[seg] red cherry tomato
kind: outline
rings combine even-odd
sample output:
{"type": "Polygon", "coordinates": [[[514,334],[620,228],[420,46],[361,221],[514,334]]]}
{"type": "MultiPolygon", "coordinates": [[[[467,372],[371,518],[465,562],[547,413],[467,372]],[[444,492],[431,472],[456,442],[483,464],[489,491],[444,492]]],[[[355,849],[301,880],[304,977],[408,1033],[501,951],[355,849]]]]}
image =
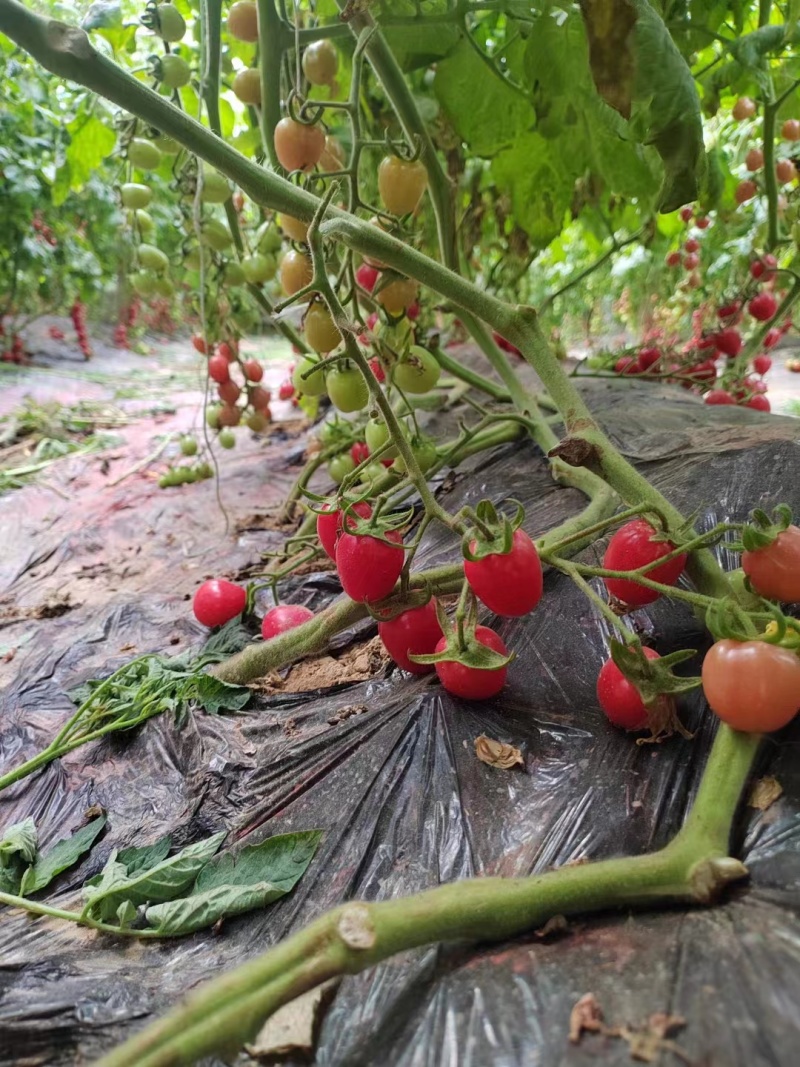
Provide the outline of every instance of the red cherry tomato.
{"type": "Polygon", "coordinates": [[[211,379],[219,384],[222,384],[228,381],[230,376],[228,361],[222,355],[218,354],[211,357],[208,362],[208,372],[211,379]]]}
{"type": "Polygon", "coordinates": [[[384,382],[386,377],[382,366],[379,359],[376,357],[369,361],[373,373],[378,382],[384,382]]]}
{"type": "Polygon", "coordinates": [[[710,224],[710,219],[706,216],[698,216],[695,220],[695,224],[699,229],[703,230],[707,229],[710,224]]]}
{"type": "Polygon", "coordinates": [[[753,359],[753,368],[756,373],[762,375],[766,374],[772,368],[772,360],[768,355],[760,354],[753,359]]]}
{"type": "Polygon", "coordinates": [[[197,352],[201,354],[205,354],[207,350],[206,342],[201,334],[195,334],[192,338],[192,343],[197,352]]]}
{"type": "Polygon", "coordinates": [[[235,405],[241,393],[239,386],[235,382],[228,380],[218,386],[218,394],[221,400],[226,404],[230,406],[235,405]]]}
{"type": "Polygon", "coordinates": [[[678,251],[671,251],[666,257],[665,261],[667,266],[673,268],[679,266],[681,262],[681,253],[678,251]]]}
{"type": "Polygon", "coordinates": [[[382,599],[391,593],[401,573],[405,558],[401,536],[398,531],[388,531],[385,535],[390,544],[369,535],[356,536],[343,529],[336,545],[336,564],[343,590],[355,602],[374,602],[382,599]]]}
{"type": "Polygon", "coordinates": [[[661,352],[658,348],[650,347],[641,349],[638,355],[638,362],[640,371],[645,371],[658,362],[661,356],[661,352]]]}
{"type": "Polygon", "coordinates": [[[357,465],[366,460],[370,454],[369,448],[365,442],[357,441],[351,447],[350,454],[355,464],[357,465]]]}
{"type": "Polygon", "coordinates": [[[728,327],[717,333],[715,337],[717,348],[727,356],[734,358],[739,354],[743,345],[741,333],[736,329],[732,327],[728,327]]]}
{"type": "Polygon", "coordinates": [[[690,237],[684,244],[684,248],[687,253],[695,253],[699,250],[700,246],[699,242],[696,238],[690,237]]]}
{"type": "MultiPolygon", "coordinates": [[[[611,723],[630,731],[643,730],[647,725],[647,709],[636,686],[623,674],[611,658],[604,662],[598,675],[597,684],[597,697],[603,711],[611,723]]],[[[642,650],[646,658],[653,660],[660,658],[658,653],[646,646],[642,650]]]]}
{"type": "Polygon", "coordinates": [[[314,617],[314,612],[307,607],[300,605],[287,605],[275,606],[264,615],[262,622],[262,638],[268,640],[296,627],[314,617]]]}
{"type": "MultiPolygon", "coordinates": [[[[494,553],[475,561],[466,560],[464,564],[465,577],[476,596],[494,613],[506,616],[520,616],[532,611],[541,598],[543,587],[543,578],[540,560],[534,543],[526,532],[518,528],[513,535],[511,549],[508,553],[494,553]]],[[[475,551],[475,541],[470,548],[475,551]]]]}
{"type": "Polygon", "coordinates": [[[242,613],[245,609],[247,597],[245,588],[220,578],[205,581],[198,589],[193,597],[193,609],[195,616],[200,623],[209,627],[221,626],[242,613]]]}
{"type": "Polygon", "coordinates": [[[637,358],[625,356],[619,358],[614,365],[614,371],[619,374],[634,374],[639,373],[640,367],[637,358]]]}
{"type": "Polygon", "coordinates": [[[763,292],[759,294],[751,299],[748,306],[748,310],[753,317],[759,321],[765,322],[773,318],[777,309],[777,302],[774,296],[770,293],[763,292]]]}
{"type": "Polygon", "coordinates": [[[686,206],[681,209],[680,213],[680,217],[683,221],[687,223],[691,221],[694,213],[692,207],[686,206]]]}
{"type": "Polygon", "coordinates": [[[781,728],[793,719],[800,704],[800,658],[792,651],[756,640],[742,642],[726,639],[715,643],[706,654],[702,667],[702,686],[711,709],[732,728],[746,732],[770,732],[781,728]]]}
{"type": "Polygon", "coordinates": [[[245,376],[248,381],[255,382],[259,382],[263,377],[263,368],[257,360],[253,359],[245,361],[242,365],[245,376]]]}
{"type": "Polygon", "coordinates": [[[374,289],[380,274],[379,270],[367,263],[362,263],[357,269],[355,274],[358,285],[371,294],[374,289]]]}
{"type": "Polygon", "coordinates": [[[756,592],[769,599],[790,603],[800,602],[800,529],[795,525],[790,525],[776,537],[770,545],[751,551],[744,551],[742,555],[742,567],[756,592]]]}
{"type": "MultiPolygon", "coordinates": [[[[435,663],[435,669],[440,681],[447,692],[467,700],[485,700],[497,695],[505,685],[507,674],[507,666],[492,670],[481,669],[467,666],[458,662],[445,660],[435,663]]],[[[505,644],[496,632],[486,626],[476,626],[475,637],[482,644],[504,656],[509,654],[505,644]]],[[[442,637],[436,645],[435,652],[442,652],[446,646],[446,638],[442,637]]]]}
{"type": "Polygon", "coordinates": [[[284,401],[292,399],[295,394],[295,388],[291,379],[287,379],[281,383],[278,390],[279,399],[284,401]]]}
{"type": "Polygon", "coordinates": [[[414,674],[432,673],[435,667],[430,664],[420,664],[409,660],[409,655],[425,655],[433,653],[443,635],[436,613],[435,601],[431,601],[421,607],[411,609],[386,622],[379,622],[378,633],[385,648],[397,666],[414,674]]]}
{"type": "Polygon", "coordinates": [[[711,405],[728,405],[736,403],[735,399],[725,390],[718,389],[712,390],[705,394],[704,403],[711,405]]]}
{"type": "MultiPolygon", "coordinates": [[[[332,508],[330,504],[326,504],[324,513],[318,514],[316,527],[319,540],[326,554],[332,559],[336,560],[336,544],[343,527],[344,512],[332,508]]],[[[351,506],[353,511],[362,518],[369,518],[372,512],[370,505],[363,500],[351,506]]]]}
{"type": "MultiPolygon", "coordinates": [[[[629,570],[636,569],[672,552],[675,547],[670,541],[656,541],[652,539],[655,533],[653,527],[643,519],[635,519],[622,526],[611,538],[603,560],[603,567],[612,570],[629,570]]],[[[646,605],[658,599],[659,593],[628,579],[605,578],[604,582],[610,594],[623,603],[632,607],[646,605]]],[[[686,554],[680,554],[661,566],[651,568],[645,575],[648,579],[667,585],[675,584],[685,568],[687,558],[686,554]]]]}
{"type": "Polygon", "coordinates": [[[770,413],[771,409],[770,401],[764,395],[757,394],[749,398],[746,403],[746,407],[766,413],[770,413]]]}
{"type": "Polygon", "coordinates": [[[774,347],[782,336],[780,328],[772,327],[768,331],[763,340],[762,345],[767,349],[774,347]]]}

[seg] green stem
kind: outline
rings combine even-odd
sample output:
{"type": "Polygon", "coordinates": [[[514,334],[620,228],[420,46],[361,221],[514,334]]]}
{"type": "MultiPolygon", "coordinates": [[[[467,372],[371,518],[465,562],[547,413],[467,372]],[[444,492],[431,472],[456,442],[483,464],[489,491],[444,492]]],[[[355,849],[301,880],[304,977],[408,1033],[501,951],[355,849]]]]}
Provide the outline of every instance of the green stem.
{"type": "Polygon", "coordinates": [[[575,286],[579,284],[602,266],[619,251],[625,247],[637,241],[641,238],[643,232],[640,228],[635,234],[618,243],[612,234],[613,243],[610,248],[591,264],[571,278],[556,290],[551,293],[542,301],[539,310],[542,315],[551,307],[555,300],[575,286]]]}
{"type": "Polygon", "coordinates": [[[777,103],[771,99],[764,104],[763,121],[763,133],[764,179],[768,210],[768,221],[766,251],[773,251],[779,243],[778,196],[778,187],[775,166],[775,135],[777,111],[777,103]]]}
{"type": "Polygon", "coordinates": [[[510,401],[510,395],[506,389],[475,371],[463,365],[447,353],[441,346],[435,350],[435,354],[437,361],[445,372],[454,376],[498,401],[510,401]]]}
{"type": "Polygon", "coordinates": [[[275,5],[275,0],[257,0],[258,16],[261,87],[260,127],[263,146],[273,169],[279,173],[284,172],[278,159],[274,142],[274,131],[281,118],[281,65],[284,48],[282,30],[283,26],[275,5]]]}
{"type": "Polygon", "coordinates": [[[142,939],[163,938],[162,934],[155,930],[124,928],[94,920],[78,912],[57,908],[35,901],[0,891],[0,904],[4,904],[24,910],[33,915],[55,918],[114,935],[133,937],[142,939]]]}

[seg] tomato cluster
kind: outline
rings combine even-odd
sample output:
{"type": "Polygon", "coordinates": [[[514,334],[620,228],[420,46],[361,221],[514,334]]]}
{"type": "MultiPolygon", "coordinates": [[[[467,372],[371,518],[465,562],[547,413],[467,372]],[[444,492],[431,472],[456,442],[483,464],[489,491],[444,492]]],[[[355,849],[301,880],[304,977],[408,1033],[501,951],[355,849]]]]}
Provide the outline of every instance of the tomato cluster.
{"type": "Polygon", "coordinates": [[[86,323],[86,307],[84,303],[77,298],[73,303],[70,309],[70,316],[74,325],[80,349],[86,360],[90,359],[92,355],[91,345],[89,341],[86,323]]]}

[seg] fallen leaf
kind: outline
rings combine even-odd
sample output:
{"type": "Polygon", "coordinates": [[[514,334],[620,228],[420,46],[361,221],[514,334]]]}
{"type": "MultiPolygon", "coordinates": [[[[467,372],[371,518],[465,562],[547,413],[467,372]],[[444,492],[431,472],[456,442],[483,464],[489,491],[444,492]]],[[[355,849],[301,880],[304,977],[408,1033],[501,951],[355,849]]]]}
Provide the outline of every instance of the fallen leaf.
{"type": "Polygon", "coordinates": [[[578,1043],[584,1031],[589,1032],[600,1032],[604,1030],[602,1009],[593,993],[587,993],[579,999],[573,1007],[570,1014],[569,1033],[569,1039],[571,1043],[578,1043]]]}
{"type": "Polygon", "coordinates": [[[262,1028],[253,1043],[245,1046],[247,1054],[260,1063],[270,1063],[285,1058],[291,1054],[310,1057],[314,1050],[322,1014],[329,1003],[338,983],[336,978],[302,995],[282,1007],[271,1016],[262,1028]]]}
{"type": "Polygon", "coordinates": [[[483,734],[475,739],[474,746],[476,755],[479,760],[490,766],[500,769],[509,769],[517,765],[524,765],[524,760],[519,749],[509,744],[498,741],[483,734]]]}
{"type": "Polygon", "coordinates": [[[636,1061],[648,1063],[654,1062],[662,1051],[669,1050],[689,1064],[689,1059],[683,1051],[668,1038],[687,1023],[682,1017],[660,1012],[651,1015],[642,1029],[636,1030],[628,1028],[622,1028],[618,1035],[628,1042],[631,1058],[636,1061]]]}
{"type": "Polygon", "coordinates": [[[534,931],[534,936],[542,940],[566,934],[569,930],[569,925],[565,916],[558,914],[550,917],[543,926],[534,931]]]}
{"type": "Polygon", "coordinates": [[[750,791],[747,802],[748,806],[761,811],[765,811],[773,805],[783,794],[783,788],[776,778],[772,776],[766,776],[755,781],[750,791]]]}

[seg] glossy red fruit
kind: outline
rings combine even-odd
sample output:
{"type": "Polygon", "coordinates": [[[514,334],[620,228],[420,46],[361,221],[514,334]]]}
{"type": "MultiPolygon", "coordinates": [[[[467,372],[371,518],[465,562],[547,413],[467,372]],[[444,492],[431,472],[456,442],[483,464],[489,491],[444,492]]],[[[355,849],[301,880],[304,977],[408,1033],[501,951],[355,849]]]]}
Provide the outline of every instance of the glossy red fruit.
{"type": "Polygon", "coordinates": [[[771,411],[771,407],[770,402],[767,397],[761,394],[755,394],[746,403],[746,407],[766,413],[771,411]]]}
{"type": "Polygon", "coordinates": [[[205,354],[207,350],[206,342],[201,334],[195,334],[192,338],[193,347],[201,354],[205,354]]]}
{"type": "Polygon", "coordinates": [[[680,265],[682,257],[680,251],[671,251],[666,257],[665,261],[667,266],[673,268],[680,265]]]}
{"type": "Polygon", "coordinates": [[[220,579],[213,579],[205,582],[198,588],[193,599],[193,612],[199,623],[209,627],[222,626],[243,612],[246,605],[247,596],[244,588],[226,580],[220,579]]]}
{"type": "Polygon", "coordinates": [[[723,321],[730,319],[734,319],[740,312],[741,306],[739,301],[733,301],[728,304],[721,306],[717,311],[717,317],[723,321]]]}
{"type": "Polygon", "coordinates": [[[690,272],[696,269],[700,263],[699,256],[695,253],[688,253],[683,260],[683,264],[686,271],[690,272]]]}
{"type": "Polygon", "coordinates": [[[235,342],[231,343],[223,341],[217,347],[218,354],[224,357],[229,362],[235,358],[238,350],[238,346],[235,342]]]}
{"type": "Polygon", "coordinates": [[[734,358],[739,354],[743,345],[741,333],[736,329],[732,327],[727,327],[716,334],[715,340],[718,349],[729,357],[734,358]]]}
{"type": "Polygon", "coordinates": [[[384,535],[391,544],[369,535],[358,536],[343,530],[336,545],[336,564],[343,590],[353,600],[360,603],[379,601],[391,593],[401,573],[405,559],[400,532],[390,530],[384,535]]]}
{"type": "Polygon", "coordinates": [[[695,253],[699,251],[700,245],[699,241],[695,237],[690,237],[685,241],[684,246],[684,250],[688,253],[695,253]]]}
{"type": "Polygon", "coordinates": [[[229,381],[230,376],[229,363],[222,355],[216,354],[211,357],[208,361],[208,372],[211,379],[219,384],[222,384],[229,381]]]}
{"type": "Polygon", "coordinates": [[[242,366],[246,379],[251,382],[258,382],[262,380],[263,376],[263,368],[257,360],[252,359],[243,362],[242,366]]]}
{"type": "MultiPolygon", "coordinates": [[[[603,568],[617,571],[637,569],[672,552],[675,547],[670,541],[654,540],[655,531],[645,519],[636,519],[624,524],[611,538],[603,560],[603,568]]],[[[649,604],[658,599],[661,594],[630,579],[614,578],[603,578],[609,594],[624,604],[633,607],[649,604]]],[[[648,579],[666,585],[674,585],[685,568],[687,556],[684,552],[660,566],[652,567],[645,575],[648,579]]]]}
{"type": "Polygon", "coordinates": [[[778,535],[772,543],[762,548],[751,551],[746,550],[742,553],[741,564],[755,591],[761,596],[781,602],[790,603],[800,602],[800,528],[794,525],[790,525],[778,535]]]}
{"type": "Polygon", "coordinates": [[[749,303],[748,308],[751,315],[759,321],[766,322],[773,318],[777,309],[777,300],[771,293],[763,292],[753,297],[749,303]]]}
{"type": "Polygon", "coordinates": [[[767,332],[762,342],[763,346],[768,349],[774,347],[780,339],[782,335],[781,330],[776,327],[772,327],[767,332]]]}
{"type": "Polygon", "coordinates": [[[749,150],[745,158],[745,166],[749,171],[754,172],[760,170],[763,165],[764,160],[763,151],[759,148],[753,148],[749,150]]]}
{"type": "Polygon", "coordinates": [[[291,379],[286,379],[279,385],[278,394],[279,399],[284,401],[292,399],[295,394],[295,388],[291,379]]]}
{"type": "Polygon", "coordinates": [[[772,360],[768,355],[760,354],[753,359],[753,368],[756,373],[762,375],[766,374],[772,368],[772,360]]]}
{"type": "Polygon", "coordinates": [[[241,394],[241,390],[235,382],[228,380],[219,385],[217,390],[220,398],[224,403],[230,406],[235,405],[241,394]]]}
{"type": "Polygon", "coordinates": [[[721,389],[712,390],[705,394],[704,399],[704,403],[711,405],[728,405],[736,403],[735,399],[726,391],[721,389]]]}
{"type": "Polygon", "coordinates": [[[650,347],[641,349],[638,355],[638,363],[640,371],[645,371],[657,363],[661,357],[661,353],[658,348],[650,347]]]}
{"type": "MultiPolygon", "coordinates": [[[[648,719],[647,709],[636,686],[622,673],[610,657],[602,666],[597,678],[597,695],[600,706],[611,723],[630,731],[637,731],[646,728],[648,719]]],[[[660,658],[658,653],[645,646],[642,650],[647,659],[654,660],[660,658]]]]}
{"type": "Polygon", "coordinates": [[[378,382],[383,383],[386,379],[385,373],[379,359],[376,357],[369,361],[373,373],[378,382]]]}
{"type": "Polygon", "coordinates": [[[747,179],[739,182],[734,192],[734,196],[736,203],[740,205],[756,196],[758,190],[755,182],[751,180],[747,179]]]}
{"type": "Polygon", "coordinates": [[[624,356],[618,359],[614,365],[614,371],[619,374],[627,374],[638,373],[639,367],[636,357],[624,356]]]}
{"type": "Polygon", "coordinates": [[[394,662],[402,669],[414,674],[432,673],[435,665],[415,663],[409,659],[409,655],[425,655],[432,654],[443,635],[436,613],[435,601],[432,600],[423,606],[406,611],[388,621],[379,623],[378,632],[384,646],[394,662]]]}
{"type": "MultiPolygon", "coordinates": [[[[533,610],[541,598],[543,587],[543,578],[541,565],[536,547],[527,533],[520,528],[513,533],[511,550],[507,553],[494,553],[474,561],[466,560],[464,564],[465,577],[476,596],[494,613],[506,616],[521,616],[533,610]]],[[[470,547],[475,550],[475,541],[470,547]]]]}
{"type": "Polygon", "coordinates": [[[757,640],[741,641],[726,639],[716,642],[706,654],[701,671],[703,691],[712,710],[731,727],[744,732],[761,733],[780,729],[793,719],[800,705],[800,659],[793,651],[757,640]]]}
{"type": "Polygon", "coordinates": [[[706,216],[698,216],[695,220],[695,224],[699,229],[703,230],[707,229],[710,224],[710,219],[706,216]]]}
{"type": "Polygon", "coordinates": [[[369,448],[365,442],[357,441],[351,447],[350,454],[354,462],[357,465],[369,458],[370,452],[369,448]]]}
{"type": "MultiPolygon", "coordinates": [[[[507,678],[507,665],[493,671],[471,667],[452,661],[442,661],[435,664],[435,669],[441,683],[447,692],[467,700],[485,700],[494,697],[502,690],[507,678]]],[[[486,626],[476,626],[475,637],[480,643],[504,656],[509,654],[505,644],[496,632],[486,626]]],[[[442,637],[435,648],[436,652],[443,651],[446,645],[446,638],[442,637]]]]}
{"type": "Polygon", "coordinates": [[[380,274],[379,270],[367,263],[362,263],[357,269],[355,274],[358,285],[371,294],[374,289],[380,274]]]}
{"type": "Polygon", "coordinates": [[[777,267],[777,258],[773,255],[769,253],[758,259],[754,260],[750,265],[750,274],[755,279],[762,279],[766,281],[774,277],[777,267]]]}
{"type": "Polygon", "coordinates": [[[307,607],[300,605],[291,605],[287,604],[274,607],[267,612],[263,618],[261,629],[263,639],[268,640],[288,631],[306,622],[314,616],[314,612],[307,607]]]}
{"type": "Polygon", "coordinates": [[[680,217],[683,221],[688,223],[692,220],[694,213],[693,208],[686,206],[681,209],[680,213],[680,217]]]}
{"type": "MultiPolygon", "coordinates": [[[[707,383],[715,381],[717,373],[716,366],[712,359],[689,367],[684,372],[685,376],[695,382],[700,383],[707,383]]],[[[690,382],[683,382],[684,386],[691,387],[690,382]]]]}
{"type": "MultiPolygon", "coordinates": [[[[325,552],[334,561],[336,557],[336,544],[342,529],[344,514],[341,510],[336,510],[326,503],[324,512],[318,514],[316,527],[319,540],[325,552]]],[[[362,518],[369,518],[372,513],[371,506],[364,501],[353,504],[351,509],[362,518]]]]}

